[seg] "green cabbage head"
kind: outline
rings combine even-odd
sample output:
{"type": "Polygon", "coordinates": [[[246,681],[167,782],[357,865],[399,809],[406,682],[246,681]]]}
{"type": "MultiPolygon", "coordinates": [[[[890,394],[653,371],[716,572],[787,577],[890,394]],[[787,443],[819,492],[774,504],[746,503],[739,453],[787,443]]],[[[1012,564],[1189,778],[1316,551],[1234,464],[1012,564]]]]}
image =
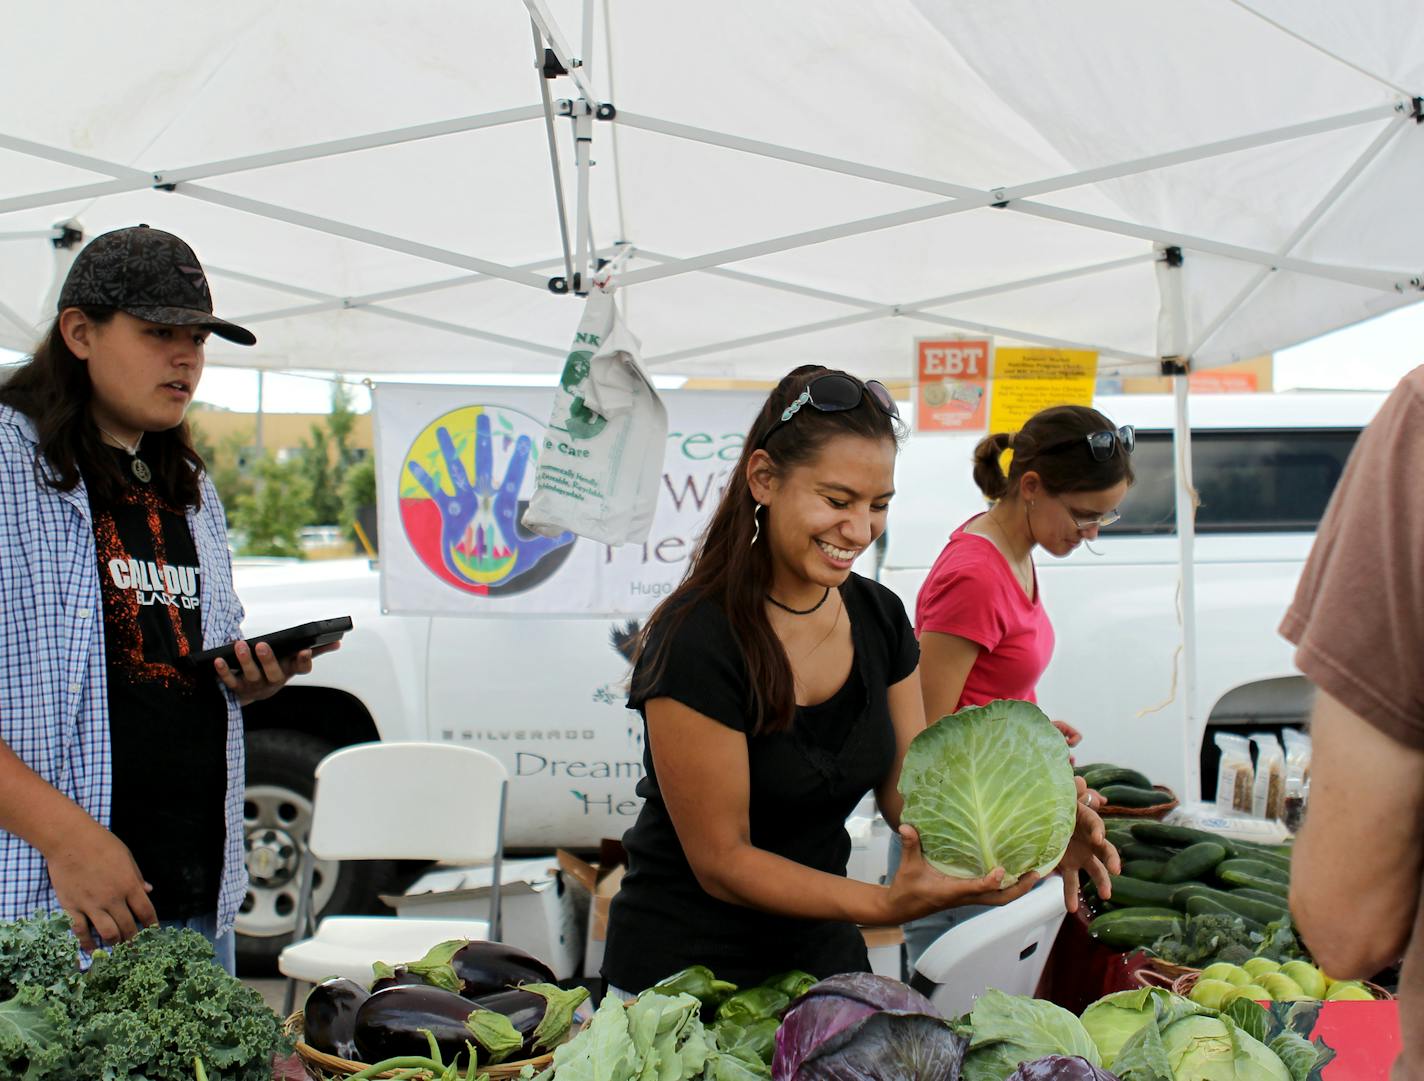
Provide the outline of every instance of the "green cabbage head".
{"type": "Polygon", "coordinates": [[[1162,1041],[1174,1079],[1197,1081],[1292,1081],[1292,1074],[1271,1050],[1224,1018],[1202,1015],[1180,1019],[1162,1031],[1162,1041]]]}
{"type": "Polygon", "coordinates": [[[898,787],[905,801],[903,820],[917,830],[928,862],[947,876],[960,879],[978,878],[1003,865],[1005,888],[1030,870],[1045,874],[1058,865],[1072,836],[1076,818],[1076,789],[1064,737],[1037,706],[1024,701],[998,700],[981,707],[966,708],[931,725],[914,739],[907,752],[898,787]]]}

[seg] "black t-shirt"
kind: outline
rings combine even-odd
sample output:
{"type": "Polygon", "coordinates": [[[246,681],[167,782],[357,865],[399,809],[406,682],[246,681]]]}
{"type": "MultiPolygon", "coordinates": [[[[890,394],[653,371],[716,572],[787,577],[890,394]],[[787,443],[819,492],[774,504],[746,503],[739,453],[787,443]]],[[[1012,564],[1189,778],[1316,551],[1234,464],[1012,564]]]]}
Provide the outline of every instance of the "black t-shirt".
{"type": "MultiPolygon", "coordinates": [[[[843,824],[858,802],[887,776],[894,763],[895,739],[886,690],[911,674],[918,663],[918,645],[900,599],[883,586],[854,574],[839,588],[851,623],[854,660],[847,682],[826,702],[799,709],[789,732],[747,737],[751,844],[825,873],[844,876],[852,844],[843,824]]],[[[701,889],[688,863],[660,790],[649,743],[637,792],[645,801],[637,821],[624,837],[630,867],[612,903],[603,973],[610,984],[634,993],[691,964],[706,964],[720,977],[748,986],[782,970],[798,968],[819,976],[869,969],[864,940],[853,924],[779,916],[716,899],[701,889]]],[[[667,696],[739,732],[751,728],[750,689],[740,649],[723,612],[708,601],[695,602],[669,645],[666,664],[656,685],[644,689],[637,670],[629,706],[644,712],[647,700],[667,696]]]]}
{"type": "MultiPolygon", "coordinates": [[[[149,897],[160,919],[184,919],[216,911],[225,837],[227,706],[214,674],[191,675],[178,664],[179,656],[202,649],[201,570],[184,510],[166,505],[147,484],[131,482],[119,500],[107,506],[90,497],[102,596],[112,759],[111,830],[131,851],[144,878],[154,887],[149,897]]],[[[115,450],[125,475],[129,476],[128,454],[115,450]]]]}

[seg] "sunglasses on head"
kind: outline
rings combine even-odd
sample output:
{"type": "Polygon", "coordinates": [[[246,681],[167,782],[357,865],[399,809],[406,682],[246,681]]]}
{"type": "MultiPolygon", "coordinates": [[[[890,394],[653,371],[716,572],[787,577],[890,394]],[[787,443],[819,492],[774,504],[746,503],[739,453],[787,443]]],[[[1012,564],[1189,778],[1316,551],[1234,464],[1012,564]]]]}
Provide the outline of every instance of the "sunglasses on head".
{"type": "Polygon", "coordinates": [[[758,445],[763,448],[770,436],[784,424],[790,421],[803,406],[808,405],[821,412],[833,413],[852,410],[858,407],[867,393],[882,412],[893,419],[899,420],[899,410],[889,390],[877,380],[860,381],[844,374],[828,373],[811,378],[802,392],[781,414],[779,420],[767,432],[758,445]]]}
{"type": "Polygon", "coordinates": [[[1135,428],[1130,425],[1125,425],[1115,430],[1099,430],[1043,449],[1039,454],[1050,454],[1061,453],[1081,445],[1081,441],[1086,440],[1093,460],[1097,462],[1105,462],[1112,457],[1118,446],[1122,447],[1124,453],[1130,455],[1135,450],[1135,428]]]}

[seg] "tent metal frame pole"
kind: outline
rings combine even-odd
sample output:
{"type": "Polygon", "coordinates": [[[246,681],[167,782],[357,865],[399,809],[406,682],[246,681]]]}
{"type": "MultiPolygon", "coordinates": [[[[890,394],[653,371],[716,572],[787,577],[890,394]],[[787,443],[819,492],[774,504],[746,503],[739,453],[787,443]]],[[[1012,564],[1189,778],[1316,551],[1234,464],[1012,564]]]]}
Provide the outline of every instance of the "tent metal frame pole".
{"type": "Polygon", "coordinates": [[[546,279],[491,261],[323,217],[195,184],[182,184],[176,190],[177,194],[350,240],[410,255],[414,257],[478,272],[541,290],[546,290],[546,279]]]}
{"type": "MultiPolygon", "coordinates": [[[[862,313],[824,320],[660,355],[645,360],[646,365],[663,364],[737,348],[795,337],[882,318],[904,317],[937,324],[981,331],[988,329],[986,325],[930,313],[926,309],[1098,274],[1156,261],[1155,252],[1125,258],[907,303],[888,304],[817,290],[810,290],[762,277],[728,272],[728,276],[749,280],[753,284],[852,305],[865,309],[862,313]]],[[[1065,348],[1085,349],[1144,363],[1155,362],[1155,358],[1100,346],[997,327],[988,332],[1065,348]]]]}
{"type": "Polygon", "coordinates": [[[1175,412],[1173,439],[1176,485],[1175,509],[1179,548],[1183,645],[1181,673],[1182,731],[1186,800],[1193,801],[1200,799],[1200,741],[1205,728],[1200,722],[1197,697],[1197,674],[1198,668],[1195,565],[1194,560],[1195,525],[1195,492],[1192,474],[1191,432],[1189,410],[1189,375],[1185,371],[1172,375],[1175,412]]]}
{"type": "Polygon", "coordinates": [[[849,237],[961,213],[977,208],[963,200],[950,200],[819,228],[686,258],[675,263],[629,272],[622,277],[621,284],[625,286],[672,277],[729,262],[735,262],[849,237]]]}
{"type": "Polygon", "coordinates": [[[1140,239],[1165,247],[1177,247],[1264,266],[1271,270],[1285,270],[1384,292],[1400,293],[1424,288],[1424,276],[1402,278],[1394,274],[1359,267],[1335,266],[1212,240],[1208,238],[1170,231],[1101,216],[1026,201],[1010,203],[1008,208],[1036,217],[1140,239]]]}
{"type": "Polygon", "coordinates": [[[590,284],[589,255],[592,247],[590,215],[591,155],[593,120],[593,105],[589,100],[571,102],[576,168],[575,262],[573,279],[567,285],[577,296],[586,294],[590,284]]]}
{"type": "Polygon", "coordinates": [[[573,265],[559,154],[555,126],[554,106],[547,79],[543,75],[542,66],[544,44],[537,25],[531,18],[530,24],[534,43],[536,72],[539,82],[546,139],[549,155],[566,280],[571,280],[573,275],[573,265]]]}
{"type": "Polygon", "coordinates": [[[56,189],[0,200],[0,213],[16,211],[146,189],[165,184],[178,184],[257,169],[314,160],[326,157],[449,135],[475,131],[536,118],[541,114],[541,106],[533,105],[307,145],[153,172],[145,172],[81,156],[30,141],[0,134],[0,148],[112,176],[114,180],[56,189]]]}
{"type": "MultiPolygon", "coordinates": [[[[17,312],[0,300],[0,316],[12,324],[23,334],[30,338],[34,337],[37,332],[36,326],[28,322],[17,312]]],[[[25,348],[30,348],[34,344],[32,340],[25,348]]]]}
{"type": "Polygon", "coordinates": [[[176,184],[280,165],[290,164],[450,135],[473,132],[538,118],[542,113],[541,105],[530,105],[423,124],[240,157],[212,161],[153,173],[153,181],[162,184],[176,184]]]}
{"type": "MultiPolygon", "coordinates": [[[[1326,194],[1306,216],[1281,247],[1280,254],[1287,255],[1298,246],[1365,170],[1403,129],[1398,126],[1389,126],[1382,131],[1359,158],[1346,170],[1326,194]]],[[[1270,269],[1262,269],[1254,274],[1250,282],[1237,293],[1191,345],[1187,355],[1195,357],[1226,323],[1237,314],[1270,277],[1270,269]]]]}
{"type": "MultiPolygon", "coordinates": [[[[240,316],[238,321],[259,322],[335,310],[357,310],[384,317],[448,332],[547,356],[562,357],[566,351],[421,315],[361,302],[361,298],[341,298],[303,287],[278,282],[209,265],[207,269],[210,275],[284,291],[318,301],[311,305],[240,316]]],[[[542,265],[555,265],[558,260],[544,260],[542,265]]],[[[402,293],[407,291],[392,290],[387,293],[402,293]]]]}
{"type": "Polygon", "coordinates": [[[590,81],[583,69],[583,60],[574,56],[556,21],[543,0],[523,0],[530,16],[537,24],[543,37],[553,51],[558,61],[567,71],[584,99],[590,103],[598,101],[590,81]]]}
{"type": "Polygon", "coordinates": [[[887,169],[620,110],[614,122],[653,132],[906,188],[968,200],[979,205],[992,205],[1004,198],[1015,200],[1228,154],[1401,116],[1401,105],[1392,104],[1229,139],[1009,187],[985,190],[965,185],[887,169]]]}
{"type": "Polygon", "coordinates": [[[48,229],[46,230],[34,230],[10,232],[0,232],[0,242],[36,240],[36,239],[53,240],[59,237],[61,231],[57,229],[48,229]]]}
{"type": "MultiPolygon", "coordinates": [[[[499,280],[477,273],[363,294],[342,297],[220,267],[209,265],[207,269],[209,276],[217,276],[312,299],[316,303],[283,309],[271,309],[235,316],[236,321],[258,322],[344,309],[383,312],[380,302],[418,296],[447,289],[480,285],[499,280]]],[[[563,264],[560,256],[516,265],[515,270],[532,271],[554,268],[563,264]]]]}

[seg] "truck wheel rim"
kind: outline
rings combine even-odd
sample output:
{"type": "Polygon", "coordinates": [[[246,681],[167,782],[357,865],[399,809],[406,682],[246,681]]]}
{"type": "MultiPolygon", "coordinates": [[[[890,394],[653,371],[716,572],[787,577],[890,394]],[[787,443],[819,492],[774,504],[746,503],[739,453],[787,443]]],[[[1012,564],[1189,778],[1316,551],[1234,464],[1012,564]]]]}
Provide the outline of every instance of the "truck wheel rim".
{"type": "MultiPolygon", "coordinates": [[[[300,884],[300,863],[311,822],[312,802],[293,790],[277,786],[252,786],[247,789],[244,813],[245,856],[249,877],[248,889],[236,919],[236,933],[254,937],[271,937],[291,933],[295,926],[300,884]]],[[[313,903],[319,914],[334,894],[340,865],[338,861],[317,861],[313,879],[313,903]]]]}

